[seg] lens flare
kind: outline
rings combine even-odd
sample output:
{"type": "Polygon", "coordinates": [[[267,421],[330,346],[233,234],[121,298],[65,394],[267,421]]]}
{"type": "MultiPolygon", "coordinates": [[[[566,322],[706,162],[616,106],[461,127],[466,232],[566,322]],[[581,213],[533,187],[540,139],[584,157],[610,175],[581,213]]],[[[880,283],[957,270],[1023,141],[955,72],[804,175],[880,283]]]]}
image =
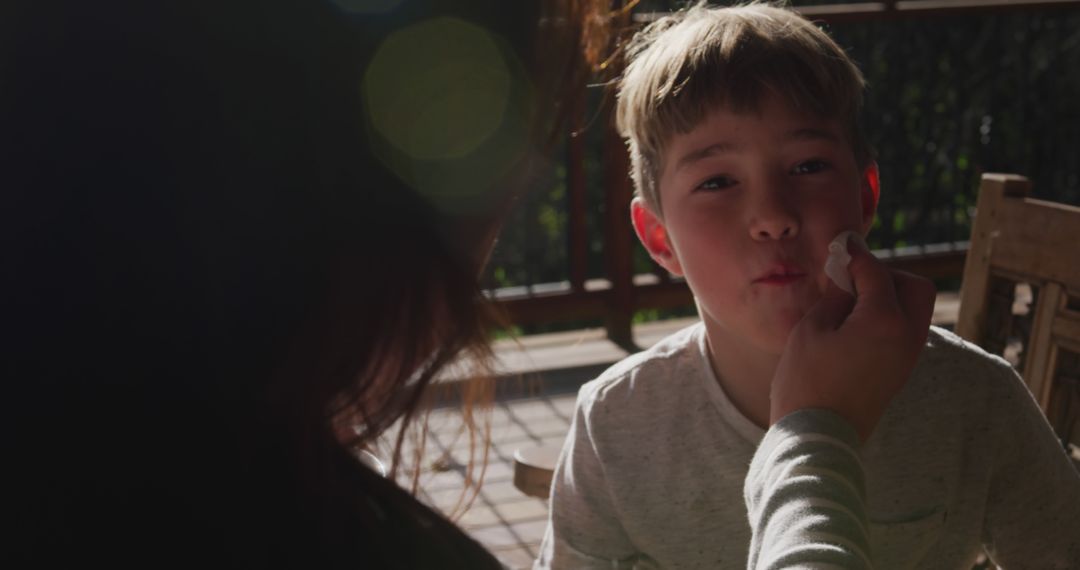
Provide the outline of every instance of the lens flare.
{"type": "Polygon", "coordinates": [[[392,33],[381,43],[363,75],[361,89],[370,143],[377,156],[404,181],[444,209],[481,210],[495,183],[526,150],[531,89],[521,66],[500,37],[477,25],[457,18],[442,17],[420,22],[392,33]]]}
{"type": "Polygon", "coordinates": [[[510,75],[500,50],[489,34],[481,28],[457,19],[443,18],[422,23],[395,33],[382,44],[364,76],[364,91],[369,105],[370,119],[376,130],[399,150],[415,158],[433,160],[462,157],[473,151],[499,128],[507,106],[510,88],[510,75]]]}

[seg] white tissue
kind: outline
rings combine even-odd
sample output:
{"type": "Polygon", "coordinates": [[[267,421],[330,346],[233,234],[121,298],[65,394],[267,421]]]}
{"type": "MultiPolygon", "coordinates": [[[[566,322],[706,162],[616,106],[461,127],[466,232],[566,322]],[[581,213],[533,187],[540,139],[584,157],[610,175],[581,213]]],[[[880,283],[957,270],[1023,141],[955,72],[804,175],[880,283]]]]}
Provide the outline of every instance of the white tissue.
{"type": "Polygon", "coordinates": [[[828,254],[824,268],[825,274],[841,289],[855,296],[855,292],[850,274],[846,269],[851,260],[847,247],[848,239],[862,240],[857,232],[851,231],[844,231],[831,241],[828,247],[828,254]]]}

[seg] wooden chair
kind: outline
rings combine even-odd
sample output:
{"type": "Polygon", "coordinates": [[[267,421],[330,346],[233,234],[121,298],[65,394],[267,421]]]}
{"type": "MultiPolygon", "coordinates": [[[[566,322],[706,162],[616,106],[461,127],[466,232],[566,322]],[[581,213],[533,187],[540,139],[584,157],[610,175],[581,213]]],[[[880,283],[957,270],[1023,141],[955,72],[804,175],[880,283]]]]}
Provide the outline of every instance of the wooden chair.
{"type": "Polygon", "coordinates": [[[965,265],[956,333],[993,353],[1002,354],[1015,365],[1064,444],[1072,447],[1074,460],[1080,450],[1080,317],[1080,208],[1028,198],[1032,184],[1022,176],[1003,174],[984,174],[981,182],[970,246],[965,265]]]}
{"type": "Polygon", "coordinates": [[[516,488],[527,495],[545,500],[549,498],[553,474],[559,454],[562,446],[546,445],[541,446],[530,446],[517,449],[513,455],[514,471],[513,483],[516,488]]]}

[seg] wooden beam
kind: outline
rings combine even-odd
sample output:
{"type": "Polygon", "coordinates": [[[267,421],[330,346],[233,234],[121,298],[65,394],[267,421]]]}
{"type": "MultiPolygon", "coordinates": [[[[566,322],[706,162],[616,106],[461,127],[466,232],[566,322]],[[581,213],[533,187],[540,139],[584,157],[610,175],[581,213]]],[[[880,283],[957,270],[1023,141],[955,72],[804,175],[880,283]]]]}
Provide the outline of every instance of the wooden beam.
{"type": "Polygon", "coordinates": [[[1008,207],[1001,208],[997,215],[996,230],[1002,239],[994,239],[990,261],[994,268],[1023,275],[1037,275],[1049,280],[1064,283],[1080,283],[1080,265],[1075,255],[1068,255],[1069,248],[1080,244],[1080,228],[1074,223],[1080,216],[1080,207],[1031,199],[1006,198],[1004,202],[1008,207]]]}
{"type": "MultiPolygon", "coordinates": [[[[864,2],[858,3],[795,7],[792,8],[809,19],[829,23],[877,20],[892,20],[911,17],[927,17],[969,15],[984,13],[1008,11],[1028,11],[1065,8],[1080,8],[1080,0],[911,0],[894,2],[864,2]]],[[[634,22],[641,24],[652,22],[670,14],[669,12],[642,12],[634,15],[634,22]]]]}
{"type": "Polygon", "coordinates": [[[568,256],[571,288],[577,291],[583,291],[587,273],[588,235],[587,228],[587,179],[585,171],[585,135],[583,127],[586,108],[586,89],[584,84],[574,91],[571,106],[570,131],[567,141],[566,168],[567,178],[566,182],[568,217],[568,256]]]}
{"type": "Polygon", "coordinates": [[[610,340],[630,352],[636,351],[633,341],[631,325],[634,310],[633,259],[633,238],[630,220],[629,207],[632,197],[632,183],[629,177],[629,157],[625,143],[615,129],[613,113],[604,134],[604,172],[606,237],[604,254],[608,265],[608,276],[612,282],[612,292],[610,298],[610,310],[607,315],[606,326],[610,340]]]}

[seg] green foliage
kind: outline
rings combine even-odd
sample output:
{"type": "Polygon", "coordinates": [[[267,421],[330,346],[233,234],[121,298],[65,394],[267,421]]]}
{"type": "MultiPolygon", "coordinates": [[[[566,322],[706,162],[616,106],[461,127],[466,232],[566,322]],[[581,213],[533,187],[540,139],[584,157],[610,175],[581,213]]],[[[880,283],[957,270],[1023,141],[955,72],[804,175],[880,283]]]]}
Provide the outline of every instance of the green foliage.
{"type": "Polygon", "coordinates": [[[837,24],[829,30],[861,66],[869,82],[864,125],[878,155],[883,187],[878,216],[885,221],[869,240],[876,248],[967,239],[979,176],[990,171],[1021,173],[1033,179],[1036,196],[1071,203],[1080,201],[1078,151],[1080,147],[1080,76],[1066,71],[1080,68],[1080,12],[1074,11],[1035,11],[837,24]]]}

